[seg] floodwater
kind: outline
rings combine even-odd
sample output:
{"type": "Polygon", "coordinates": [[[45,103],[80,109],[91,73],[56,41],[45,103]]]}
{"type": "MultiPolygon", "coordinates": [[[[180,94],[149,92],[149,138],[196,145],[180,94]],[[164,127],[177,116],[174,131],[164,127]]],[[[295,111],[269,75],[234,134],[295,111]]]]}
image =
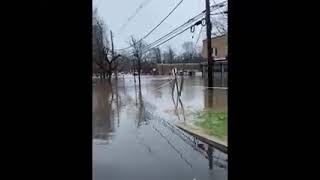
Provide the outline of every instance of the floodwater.
{"type": "Polygon", "coordinates": [[[208,155],[199,147],[206,145],[178,129],[174,125],[175,122],[192,121],[193,114],[198,111],[208,108],[218,111],[227,111],[227,88],[213,89],[213,93],[205,87],[206,81],[201,76],[185,77],[181,86],[182,79],[179,77],[177,85],[181,93],[180,98],[175,90],[172,94],[172,90],[174,79],[172,76],[141,76],[141,88],[139,88],[137,77],[135,85],[133,76],[127,75],[121,76],[117,80],[113,79],[111,83],[98,81],[93,83],[93,111],[92,115],[93,121],[93,180],[121,180],[128,179],[133,180],[137,179],[170,180],[206,180],[210,179],[219,180],[226,180],[228,168],[227,155],[215,149],[213,151],[213,158],[208,158],[208,155]]]}

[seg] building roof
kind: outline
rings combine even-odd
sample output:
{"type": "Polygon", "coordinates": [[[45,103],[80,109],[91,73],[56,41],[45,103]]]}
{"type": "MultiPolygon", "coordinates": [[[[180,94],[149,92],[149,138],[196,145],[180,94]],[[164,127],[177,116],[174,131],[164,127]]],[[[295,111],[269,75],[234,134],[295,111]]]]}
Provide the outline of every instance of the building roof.
{"type": "MultiPolygon", "coordinates": [[[[227,34],[222,34],[224,35],[214,36],[216,37],[211,37],[211,41],[213,39],[219,38],[225,36],[227,36],[227,34]]],[[[208,39],[204,39],[203,42],[207,40],[208,39]]]]}

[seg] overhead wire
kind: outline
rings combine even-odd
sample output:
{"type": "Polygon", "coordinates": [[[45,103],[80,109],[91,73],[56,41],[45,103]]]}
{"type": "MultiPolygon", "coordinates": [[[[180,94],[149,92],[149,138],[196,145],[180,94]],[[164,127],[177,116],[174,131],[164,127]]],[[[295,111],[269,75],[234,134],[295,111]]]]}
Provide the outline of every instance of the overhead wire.
{"type": "MultiPolygon", "coordinates": [[[[161,23],[159,23],[150,31],[137,42],[139,42],[146,38],[147,37],[156,29],[172,14],[178,7],[183,1],[184,0],[181,0],[168,14],[168,15],[163,18],[160,22],[161,23]]],[[[127,48],[133,47],[131,46],[133,45],[129,46],[125,48],[119,49],[120,50],[129,49],[127,48]]]]}
{"type": "Polygon", "coordinates": [[[158,27],[162,24],[163,21],[164,23],[165,19],[167,19],[173,12],[183,1],[184,0],[181,0],[170,12],[166,17],[162,19],[160,23],[154,27],[151,31],[142,38],[141,39],[141,40],[144,39],[149,35],[158,27]]]}
{"type": "Polygon", "coordinates": [[[151,0],[146,0],[142,2],[134,12],[127,20],[125,24],[124,24],[119,28],[118,32],[122,31],[129,23],[139,12],[139,11],[145,7],[151,0]]]}
{"type": "Polygon", "coordinates": [[[202,32],[202,30],[204,26],[201,26],[201,28],[199,32],[198,37],[195,44],[196,46],[201,36],[202,32]]]}
{"type": "MultiPolygon", "coordinates": [[[[220,11],[220,9],[217,10],[221,13],[219,14],[221,14],[225,16],[225,14],[220,11]]],[[[212,0],[215,6],[216,5],[217,5],[216,1],[214,0],[212,0]]],[[[224,3],[224,2],[223,1],[223,3],[224,3]]]]}
{"type": "Polygon", "coordinates": [[[164,41],[157,45],[152,47],[152,48],[149,48],[145,51],[143,52],[146,52],[150,50],[150,49],[155,48],[165,43],[175,37],[179,35],[189,29],[191,27],[188,27],[186,28],[182,31],[175,35],[164,41]]]}
{"type": "MultiPolygon", "coordinates": [[[[172,34],[176,32],[182,27],[183,27],[188,24],[195,22],[202,15],[204,15],[205,11],[202,11],[202,12],[193,18],[190,19],[185,23],[172,31],[155,41],[147,46],[148,50],[144,51],[146,52],[150,49],[157,47],[170,40],[180,34],[186,31],[188,28],[193,27],[195,26],[193,25],[192,25],[187,28],[186,28],[177,34],[161,43],[155,46],[153,45],[158,43],[160,43],[159,42],[172,34]]],[[[214,10],[218,9],[226,5],[224,3],[227,1],[223,1],[223,2],[211,6],[211,9],[214,10]]],[[[203,25],[201,20],[201,24],[203,25]]]]}
{"type": "MultiPolygon", "coordinates": [[[[201,18],[201,22],[200,24],[205,25],[202,23],[203,21],[203,17],[201,16],[204,16],[205,10],[203,11],[194,17],[190,19],[186,22],[158,39],[151,43],[146,46],[144,52],[148,52],[151,49],[157,47],[161,45],[184,32],[194,25],[193,23],[201,18]],[[187,26],[189,26],[178,33],[177,33],[178,31],[187,26]],[[171,35],[173,35],[174,36],[170,37],[171,35]],[[165,40],[162,42],[160,41],[165,40]],[[171,38],[167,39],[169,37],[171,38]],[[175,34],[176,32],[177,34],[175,34]]],[[[216,4],[212,5],[210,8],[211,11],[218,9],[225,6],[226,1],[223,1],[223,2],[216,4]]],[[[125,49],[132,47],[130,46],[125,49]]],[[[198,38],[199,40],[199,37],[198,38]]]]}
{"type": "MultiPolygon", "coordinates": [[[[219,28],[217,24],[221,24],[222,23],[218,21],[213,19],[212,21],[212,25],[213,25],[220,35],[224,33],[219,29],[219,28]]],[[[217,15],[221,14],[222,16],[227,17],[226,14],[227,10],[222,12],[219,7],[218,12],[219,13],[211,14],[212,15],[217,15]]],[[[212,0],[214,4],[215,5],[219,4],[218,3],[217,4],[215,0],[212,0]]],[[[227,5],[226,3],[225,5],[227,5]]]]}
{"type": "Polygon", "coordinates": [[[187,26],[189,27],[183,30],[184,31],[189,28],[191,27],[190,24],[203,18],[202,16],[204,16],[204,11],[202,12],[194,17],[188,20],[188,21],[176,28],[165,35],[156,40],[148,45],[147,47],[149,47],[153,46],[153,45],[158,43],[165,39],[169,36],[177,32],[181,29],[187,26]]]}
{"type": "Polygon", "coordinates": [[[190,19],[185,23],[178,27],[173,30],[165,35],[161,37],[155,41],[151,43],[144,48],[143,53],[145,53],[152,49],[153,48],[155,48],[167,42],[177,36],[186,31],[191,27],[194,26],[194,22],[199,19],[199,18],[202,13],[200,13],[195,17],[191,19],[190,19]],[[179,32],[180,29],[184,27],[186,27],[186,28],[179,32]],[[174,33],[178,32],[179,33],[175,34],[174,33]],[[161,40],[164,40],[162,43],[161,40]],[[171,36],[173,34],[175,35],[171,36]],[[169,38],[169,39],[166,38],[170,37],[169,38]]]}
{"type": "MultiPolygon", "coordinates": [[[[200,18],[202,14],[203,16],[205,12],[205,10],[201,12],[201,13],[190,19],[185,23],[172,31],[155,41],[147,46],[148,47],[152,46],[152,44],[155,44],[164,39],[165,39],[165,37],[170,35],[178,31],[178,29],[186,25],[195,21],[196,20],[198,20],[199,16],[200,18]]],[[[212,11],[220,8],[225,6],[226,1],[225,1],[218,3],[211,6],[210,9],[212,11]]],[[[164,41],[166,42],[169,40],[164,41]]],[[[184,29],[183,32],[185,31],[184,29]]],[[[181,34],[180,32],[179,34],[181,34]]],[[[172,39],[171,37],[170,39],[172,39]]],[[[163,44],[162,42],[161,44],[163,44]]]]}
{"type": "Polygon", "coordinates": [[[203,18],[205,10],[194,17],[190,19],[186,22],[163,36],[151,43],[144,48],[149,50],[145,51],[146,52],[155,47],[157,47],[162,44],[170,40],[180,34],[184,32],[190,28],[193,24],[193,23],[197,21],[201,18],[203,18]],[[169,39],[165,39],[176,33],[178,32],[179,32],[179,33],[175,35],[169,39]],[[160,42],[163,40],[165,40],[165,41],[156,46],[153,46],[160,42]],[[186,27],[188,28],[183,29],[182,32],[180,32],[178,31],[183,28],[186,27]]]}

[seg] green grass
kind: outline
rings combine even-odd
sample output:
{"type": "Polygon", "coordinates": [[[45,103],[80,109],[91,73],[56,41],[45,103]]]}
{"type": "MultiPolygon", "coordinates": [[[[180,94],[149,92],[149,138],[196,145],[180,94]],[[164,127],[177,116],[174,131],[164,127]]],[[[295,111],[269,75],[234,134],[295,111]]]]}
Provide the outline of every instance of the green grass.
{"type": "Polygon", "coordinates": [[[225,112],[218,112],[208,111],[204,111],[202,112],[196,113],[195,125],[205,129],[208,134],[211,135],[215,136],[219,138],[226,138],[227,136],[227,113],[225,112]]]}

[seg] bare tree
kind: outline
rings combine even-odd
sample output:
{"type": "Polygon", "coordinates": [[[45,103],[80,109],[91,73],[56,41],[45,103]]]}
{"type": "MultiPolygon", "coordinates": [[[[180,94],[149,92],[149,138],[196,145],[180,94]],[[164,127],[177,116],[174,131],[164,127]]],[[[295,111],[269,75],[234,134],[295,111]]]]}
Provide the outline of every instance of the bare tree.
{"type": "Polygon", "coordinates": [[[171,47],[170,45],[168,48],[168,59],[170,63],[173,63],[174,62],[175,54],[172,48],[171,47]]]}
{"type": "Polygon", "coordinates": [[[151,52],[153,53],[153,58],[154,58],[156,63],[161,63],[161,51],[159,47],[155,48],[153,48],[151,52]]]}
{"type": "Polygon", "coordinates": [[[137,58],[138,70],[139,88],[141,84],[140,73],[141,75],[141,62],[144,57],[145,54],[144,51],[146,47],[146,43],[143,42],[145,41],[135,39],[132,35],[131,38],[130,46],[132,46],[132,50],[135,57],[137,58]]]}
{"type": "Polygon", "coordinates": [[[106,46],[104,49],[105,59],[105,63],[106,61],[108,65],[108,69],[107,70],[109,79],[111,78],[112,74],[113,71],[117,69],[118,62],[115,61],[121,56],[120,54],[116,54],[114,50],[113,40],[112,31],[110,31],[111,41],[111,50],[109,46],[106,46]]]}
{"type": "Polygon", "coordinates": [[[170,63],[172,64],[175,60],[176,53],[174,51],[171,46],[168,46],[167,49],[168,50],[163,53],[163,58],[166,63],[170,63]]]}
{"type": "Polygon", "coordinates": [[[194,57],[196,54],[196,49],[194,43],[190,41],[186,42],[185,41],[182,45],[183,50],[184,48],[183,58],[184,56],[184,61],[188,62],[192,62],[194,57]]]}
{"type": "Polygon", "coordinates": [[[220,16],[213,18],[211,18],[211,20],[213,28],[215,28],[216,32],[214,33],[213,31],[213,34],[218,35],[224,35],[228,33],[228,19],[227,15],[220,15],[220,16]]]}
{"type": "Polygon", "coordinates": [[[96,8],[93,12],[93,36],[92,41],[93,51],[93,67],[94,73],[100,73],[100,77],[105,78],[107,74],[109,78],[110,79],[112,75],[112,71],[113,71],[117,68],[117,64],[116,61],[120,56],[121,55],[115,53],[113,43],[112,33],[110,30],[111,42],[111,48],[110,46],[110,42],[108,38],[106,25],[104,23],[102,19],[98,17],[98,14],[96,8]]]}
{"type": "Polygon", "coordinates": [[[130,54],[126,52],[122,52],[124,53],[121,53],[121,57],[117,60],[117,70],[120,71],[129,72],[131,69],[133,65],[132,58],[130,58],[130,54]]]}
{"type": "Polygon", "coordinates": [[[93,73],[98,74],[100,74],[101,79],[102,78],[103,70],[104,68],[102,67],[103,61],[103,50],[104,46],[103,41],[103,28],[101,22],[100,24],[101,19],[99,18],[97,13],[97,9],[96,8],[93,12],[92,23],[93,21],[92,28],[92,48],[93,64],[92,62],[93,68],[93,73]]]}

